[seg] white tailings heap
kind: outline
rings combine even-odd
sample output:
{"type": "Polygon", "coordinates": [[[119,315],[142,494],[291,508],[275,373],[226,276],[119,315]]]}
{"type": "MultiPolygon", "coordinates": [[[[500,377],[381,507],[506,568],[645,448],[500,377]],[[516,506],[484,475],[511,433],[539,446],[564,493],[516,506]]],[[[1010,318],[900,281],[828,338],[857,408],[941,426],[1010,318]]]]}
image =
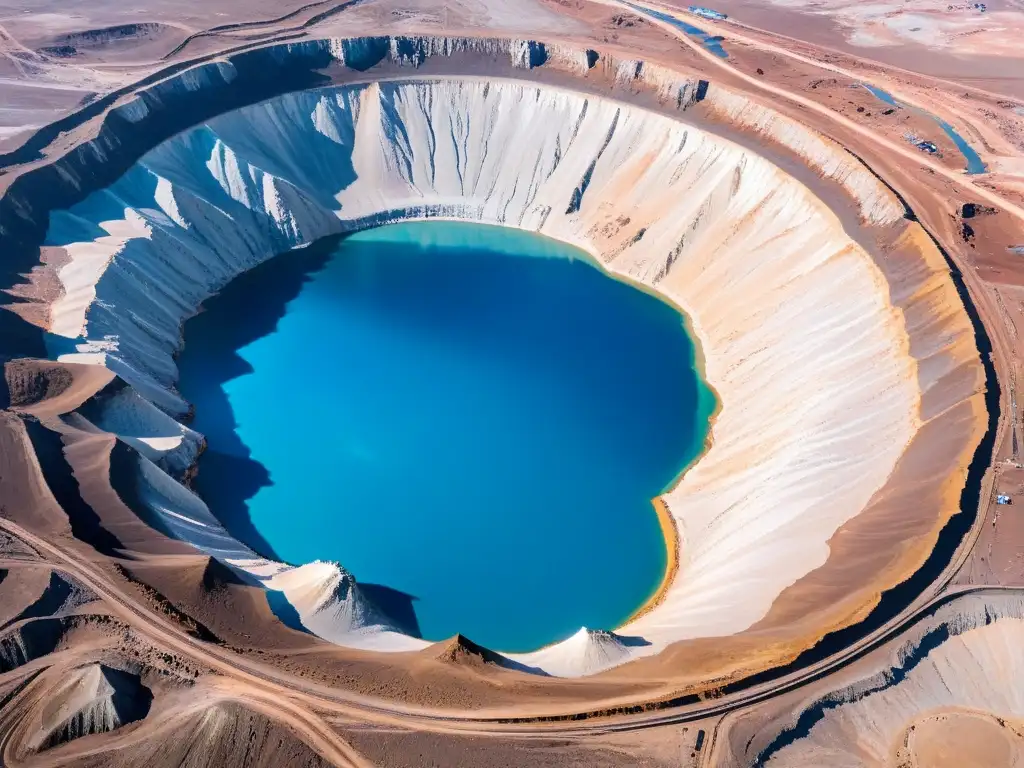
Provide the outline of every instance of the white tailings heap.
{"type": "Polygon", "coordinates": [[[280,572],[265,581],[266,587],[284,593],[295,606],[301,609],[303,626],[323,638],[353,647],[365,647],[378,650],[409,650],[409,638],[392,625],[363,595],[354,577],[338,564],[317,561],[280,572]]]}
{"type": "Polygon", "coordinates": [[[508,658],[528,666],[540,669],[550,675],[566,677],[574,677],[593,674],[623,663],[631,658],[632,650],[628,639],[611,632],[581,628],[578,632],[561,642],[532,653],[522,654],[508,654],[508,658]]]}
{"type": "MultiPolygon", "coordinates": [[[[60,359],[106,365],[162,411],[181,417],[188,408],[174,389],[181,323],[230,279],[273,255],[339,231],[431,215],[535,230],[584,248],[612,273],[651,287],[686,310],[703,349],[706,379],[722,401],[707,452],[665,498],[679,533],[679,566],[674,580],[654,608],[616,632],[641,640],[627,645],[585,632],[553,648],[515,658],[562,675],[588,674],[685,639],[733,635],[763,619],[781,592],[827,561],[832,534],[866,508],[921,425],[919,373],[902,314],[892,306],[888,283],[870,256],[847,235],[836,217],[807,187],[749,150],[655,112],[557,88],[507,80],[435,78],[328,88],[291,94],[217,117],[152,149],[121,178],[71,210],[52,213],[49,242],[65,246],[69,259],[58,273],[65,290],[50,312],[52,332],[77,341],[77,351],[60,359]]],[[[337,643],[359,645],[412,649],[426,643],[396,634],[351,605],[341,569],[323,564],[296,569],[261,560],[229,537],[203,503],[154,464],[177,438],[125,399],[133,440],[141,442],[144,496],[174,532],[285,592],[309,629],[337,643]],[[139,434],[142,421],[158,430],[153,436],[139,434]]],[[[870,187],[862,167],[846,173],[847,153],[823,143],[806,152],[837,153],[834,174],[860,206],[865,222],[892,223],[900,208],[880,184],[870,187]]],[[[958,364],[935,353],[928,380],[938,380],[958,364]]],[[[792,126],[761,119],[758,124],[769,135],[776,124],[792,140],[792,126]]]]}

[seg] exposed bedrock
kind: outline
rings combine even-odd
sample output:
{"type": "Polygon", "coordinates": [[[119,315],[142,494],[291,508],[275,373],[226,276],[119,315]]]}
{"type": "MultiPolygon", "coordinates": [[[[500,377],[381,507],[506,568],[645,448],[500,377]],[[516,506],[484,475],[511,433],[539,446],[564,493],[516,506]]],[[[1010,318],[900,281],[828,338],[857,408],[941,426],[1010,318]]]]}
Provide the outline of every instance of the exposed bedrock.
{"type": "MultiPolygon", "coordinates": [[[[342,71],[361,70],[363,82],[300,90],[204,119],[125,164],[125,151],[150,124],[166,131],[166,105],[187,91],[201,105],[205,88],[219,95],[237,65],[223,62],[180,75],[127,104],[112,123],[117,138],[68,160],[60,184],[80,185],[80,202],[49,214],[45,259],[21,294],[37,303],[21,305],[54,335],[49,350],[64,363],[107,368],[129,386],[110,385],[57,428],[68,434],[114,434],[133,449],[133,496],[163,533],[183,539],[287,595],[307,628],[339,644],[401,651],[424,647],[366,604],[353,580],[337,565],[316,563],[295,568],[263,560],[232,539],[201,500],[179,482],[202,438],[176,422],[189,410],[174,388],[181,324],[209,296],[238,274],[274,255],[332,234],[409,218],[449,217],[534,230],[582,247],[611,273],[656,291],[685,310],[702,347],[705,377],[721,399],[706,453],[663,498],[678,532],[678,567],[671,582],[647,611],[613,633],[584,631],[560,644],[512,660],[556,675],[581,676],[674,647],[659,657],[696,681],[761,669],[791,657],[829,631],[863,618],[881,594],[921,566],[945,521],[958,510],[968,465],[985,429],[984,377],[969,320],[939,252],[890,191],[844,149],[745,97],[654,67],[524,41],[372,40],[282,46],[273,57],[318,55],[342,71]],[[471,54],[488,58],[495,76],[462,78],[456,70],[471,54]],[[787,172],[768,157],[802,164],[787,172]],[[102,169],[107,156],[120,175],[102,169]],[[59,296],[41,289],[57,282],[59,296]]],[[[24,222],[40,219],[27,201],[24,222]]]]}

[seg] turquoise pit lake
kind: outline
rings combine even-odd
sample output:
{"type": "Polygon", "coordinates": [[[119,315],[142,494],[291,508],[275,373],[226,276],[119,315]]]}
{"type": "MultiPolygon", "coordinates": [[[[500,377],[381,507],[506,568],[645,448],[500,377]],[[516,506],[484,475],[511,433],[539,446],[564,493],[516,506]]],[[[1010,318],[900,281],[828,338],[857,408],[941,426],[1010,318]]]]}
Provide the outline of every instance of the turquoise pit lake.
{"type": "Polygon", "coordinates": [[[575,247],[526,231],[467,223],[427,220],[380,227],[282,254],[231,282],[185,325],[179,388],[196,410],[193,425],[209,440],[193,486],[234,535],[263,555],[299,565],[317,559],[339,561],[405,631],[435,642],[459,633],[498,651],[528,651],[564,639],[582,627],[615,629],[656,593],[667,567],[666,544],[652,503],[702,451],[715,401],[698,370],[694,345],[681,312],[656,297],[606,274],[575,247]]]}

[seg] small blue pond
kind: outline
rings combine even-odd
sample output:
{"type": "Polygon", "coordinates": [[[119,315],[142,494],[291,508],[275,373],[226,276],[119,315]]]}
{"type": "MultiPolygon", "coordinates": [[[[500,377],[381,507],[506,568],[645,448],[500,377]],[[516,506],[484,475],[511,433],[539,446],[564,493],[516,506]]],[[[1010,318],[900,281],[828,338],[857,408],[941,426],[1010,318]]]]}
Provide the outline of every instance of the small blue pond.
{"type": "Polygon", "coordinates": [[[985,173],[986,167],[979,155],[957,131],[947,122],[931,113],[899,103],[889,92],[868,84],[862,85],[877,98],[894,107],[911,108],[929,117],[936,122],[943,131],[954,143],[966,160],[966,173],[971,175],[985,173]]]}
{"type": "Polygon", "coordinates": [[[235,280],[185,326],[185,349],[180,358],[181,392],[196,408],[195,426],[210,442],[200,461],[196,488],[234,534],[264,554],[294,563],[326,558],[342,562],[377,600],[412,631],[431,641],[460,633],[500,651],[525,651],[565,638],[582,626],[614,629],[655,592],[667,568],[664,538],[650,500],[671,484],[702,448],[714,399],[695,371],[695,351],[681,315],[667,304],[600,271],[570,246],[530,233],[498,227],[435,221],[388,226],[284,254],[235,280]]]}
{"type": "Polygon", "coordinates": [[[661,12],[632,4],[627,2],[629,6],[638,12],[667,23],[683,31],[688,35],[694,38],[715,55],[721,58],[727,58],[728,54],[722,45],[723,37],[712,35],[697,27],[675,17],[661,12]]]}

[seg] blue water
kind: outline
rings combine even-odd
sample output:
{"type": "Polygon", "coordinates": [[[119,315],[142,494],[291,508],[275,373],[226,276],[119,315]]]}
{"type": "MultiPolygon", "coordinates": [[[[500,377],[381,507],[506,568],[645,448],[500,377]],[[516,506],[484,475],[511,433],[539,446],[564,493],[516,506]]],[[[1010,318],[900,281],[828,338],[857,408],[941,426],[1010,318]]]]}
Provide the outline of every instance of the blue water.
{"type": "Polygon", "coordinates": [[[900,105],[891,94],[884,90],[878,88],[869,84],[863,84],[863,87],[869,91],[872,95],[893,107],[899,107],[900,105]]]}
{"type": "Polygon", "coordinates": [[[933,115],[933,119],[952,140],[967,162],[966,173],[971,175],[985,173],[987,168],[978,154],[967,142],[949,123],[933,115]]]}
{"type": "Polygon", "coordinates": [[[702,449],[714,400],[694,369],[694,349],[679,312],[652,296],[607,276],[572,247],[529,233],[497,227],[437,221],[388,226],[282,255],[235,280],[185,327],[185,349],[180,358],[181,392],[195,407],[195,425],[210,443],[200,460],[196,488],[233,533],[264,554],[297,564],[319,558],[340,561],[408,631],[436,641],[459,632],[494,649],[523,652],[565,638],[581,627],[616,628],[656,591],[666,568],[665,544],[651,502],[702,449]]]}
{"type": "Polygon", "coordinates": [[[635,5],[629,2],[625,3],[638,12],[652,17],[676,27],[695,39],[710,51],[720,58],[727,58],[728,55],[722,44],[723,37],[712,35],[697,27],[675,17],[652,9],[635,5]]]}
{"type": "MultiPolygon", "coordinates": [[[[954,143],[966,160],[966,173],[970,175],[985,173],[986,167],[978,153],[968,143],[950,124],[937,116],[923,110],[917,110],[934,120],[954,143]]],[[[863,84],[866,89],[885,103],[895,107],[903,107],[907,106],[896,101],[894,97],[886,91],[871,85],[863,84]]]]}

